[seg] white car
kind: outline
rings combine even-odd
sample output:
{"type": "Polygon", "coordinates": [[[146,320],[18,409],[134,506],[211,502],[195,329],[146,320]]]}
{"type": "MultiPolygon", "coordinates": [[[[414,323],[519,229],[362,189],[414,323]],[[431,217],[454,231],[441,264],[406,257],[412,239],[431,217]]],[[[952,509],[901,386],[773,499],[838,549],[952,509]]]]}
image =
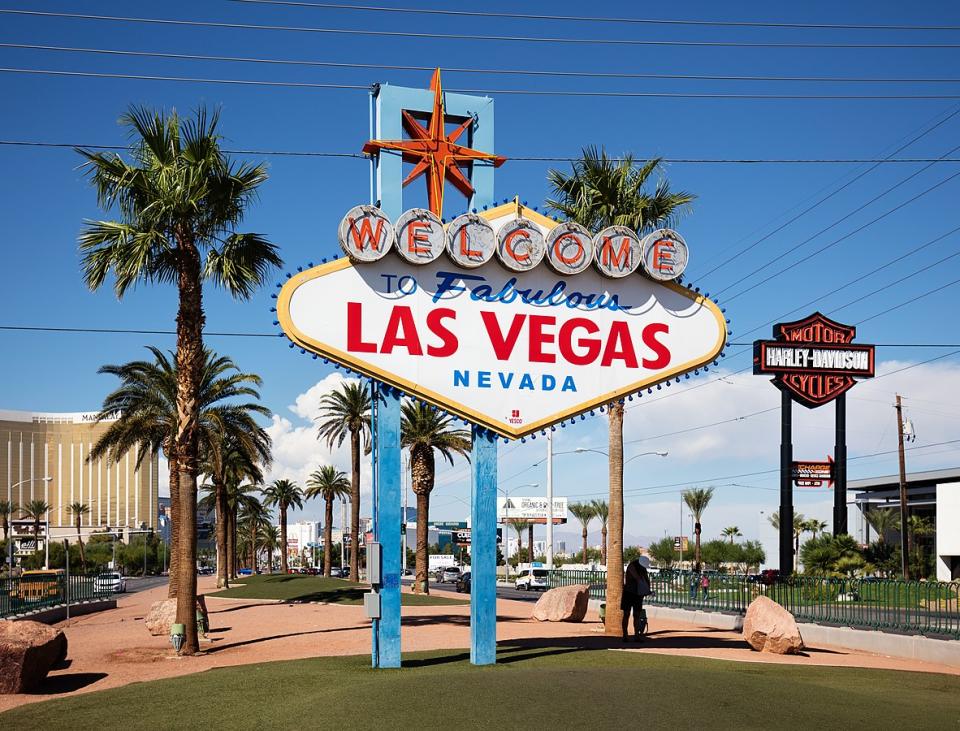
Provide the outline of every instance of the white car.
{"type": "Polygon", "coordinates": [[[458,567],[453,566],[443,568],[439,573],[439,583],[456,583],[459,578],[460,578],[461,572],[458,567]]]}
{"type": "Polygon", "coordinates": [[[98,593],[122,593],[126,592],[126,580],[120,573],[104,573],[97,576],[94,581],[94,590],[98,593]]]}
{"type": "Polygon", "coordinates": [[[546,591],[549,587],[548,579],[549,575],[547,569],[524,569],[519,577],[515,580],[515,589],[520,590],[533,590],[546,591]]]}

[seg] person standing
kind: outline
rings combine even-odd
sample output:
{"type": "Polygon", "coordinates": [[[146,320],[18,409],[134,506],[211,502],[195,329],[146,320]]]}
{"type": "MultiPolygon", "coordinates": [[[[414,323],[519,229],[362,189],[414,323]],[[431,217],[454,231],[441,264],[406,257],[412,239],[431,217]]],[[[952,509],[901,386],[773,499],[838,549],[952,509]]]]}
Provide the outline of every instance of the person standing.
{"type": "Polygon", "coordinates": [[[630,614],[633,613],[634,638],[641,640],[646,627],[646,617],[643,607],[643,598],[652,593],[649,575],[645,567],[640,563],[639,559],[634,559],[628,564],[624,578],[624,586],[621,599],[622,621],[622,633],[623,641],[630,641],[628,630],[630,614]]]}
{"type": "Polygon", "coordinates": [[[709,578],[707,574],[703,574],[700,580],[700,586],[702,590],[703,594],[703,599],[705,602],[708,598],[708,594],[710,582],[709,578]]]}

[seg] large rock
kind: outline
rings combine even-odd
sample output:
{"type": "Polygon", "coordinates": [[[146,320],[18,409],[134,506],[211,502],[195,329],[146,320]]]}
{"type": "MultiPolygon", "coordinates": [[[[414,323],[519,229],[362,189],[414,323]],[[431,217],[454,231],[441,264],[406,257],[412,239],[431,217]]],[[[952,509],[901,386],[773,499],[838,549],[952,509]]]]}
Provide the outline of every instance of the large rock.
{"type": "Polygon", "coordinates": [[[551,589],[544,593],[537,602],[534,608],[532,616],[539,621],[549,621],[580,622],[584,619],[588,607],[589,595],[589,584],[577,584],[551,589]]]}
{"type": "Polygon", "coordinates": [[[52,667],[66,658],[67,650],[67,639],[62,631],[38,622],[24,620],[15,622],[0,620],[0,694],[6,694],[30,692],[36,689],[52,667]]]}
{"type": "Polygon", "coordinates": [[[153,603],[150,610],[144,619],[145,624],[151,635],[168,637],[170,633],[170,627],[175,622],[177,607],[177,598],[170,598],[153,603]]]}
{"type": "Polygon", "coordinates": [[[798,654],[804,647],[800,632],[793,615],[777,603],[765,596],[758,596],[749,606],[743,622],[743,636],[755,651],[779,654],[798,654]]]}

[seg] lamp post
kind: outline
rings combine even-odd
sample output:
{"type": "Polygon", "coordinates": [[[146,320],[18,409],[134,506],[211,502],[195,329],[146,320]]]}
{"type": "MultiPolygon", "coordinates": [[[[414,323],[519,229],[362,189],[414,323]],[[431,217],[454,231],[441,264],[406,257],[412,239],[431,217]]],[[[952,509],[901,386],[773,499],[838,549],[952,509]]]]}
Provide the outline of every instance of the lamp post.
{"type": "MultiPolygon", "coordinates": [[[[11,519],[12,517],[12,497],[14,489],[22,485],[34,482],[41,481],[48,483],[52,481],[53,477],[48,476],[40,478],[29,478],[13,484],[8,487],[8,501],[11,506],[11,519]]],[[[12,576],[14,563],[13,544],[13,533],[11,529],[11,533],[8,542],[8,558],[10,575],[12,576]]],[[[48,537],[44,542],[48,544],[48,537]]]]}

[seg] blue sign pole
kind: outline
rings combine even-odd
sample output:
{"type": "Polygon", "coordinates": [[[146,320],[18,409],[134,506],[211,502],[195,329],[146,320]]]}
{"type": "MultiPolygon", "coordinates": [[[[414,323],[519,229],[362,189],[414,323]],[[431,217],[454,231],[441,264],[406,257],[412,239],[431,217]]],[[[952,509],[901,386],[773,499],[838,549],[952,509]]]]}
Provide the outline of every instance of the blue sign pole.
{"type": "Polygon", "coordinates": [[[471,507],[472,516],[471,577],[471,663],[477,665],[495,664],[496,660],[496,545],[497,523],[496,504],[497,482],[497,453],[496,434],[474,425],[472,444],[472,474],[471,507]]]}
{"type": "Polygon", "coordinates": [[[398,669],[401,665],[401,613],[400,580],[402,557],[402,539],[397,527],[401,524],[400,405],[400,391],[380,384],[373,394],[376,399],[376,467],[377,485],[375,510],[376,516],[375,539],[381,546],[381,583],[377,591],[380,598],[380,619],[374,623],[374,667],[398,669]]]}

